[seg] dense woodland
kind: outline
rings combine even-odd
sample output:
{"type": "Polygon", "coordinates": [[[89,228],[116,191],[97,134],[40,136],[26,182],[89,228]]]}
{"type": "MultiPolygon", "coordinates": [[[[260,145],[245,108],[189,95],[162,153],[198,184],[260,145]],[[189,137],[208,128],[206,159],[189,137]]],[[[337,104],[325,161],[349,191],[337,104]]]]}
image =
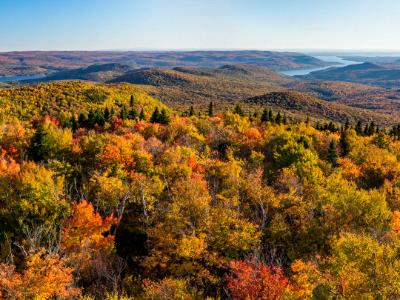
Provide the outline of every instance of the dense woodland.
{"type": "Polygon", "coordinates": [[[257,111],[247,111],[238,104],[234,109],[223,111],[213,103],[206,103],[201,112],[194,107],[181,111],[173,110],[132,85],[105,85],[76,82],[61,82],[0,91],[0,298],[9,299],[334,299],[399,299],[400,292],[400,126],[386,128],[373,122],[334,122],[292,119],[282,112],[265,107],[257,111]]]}

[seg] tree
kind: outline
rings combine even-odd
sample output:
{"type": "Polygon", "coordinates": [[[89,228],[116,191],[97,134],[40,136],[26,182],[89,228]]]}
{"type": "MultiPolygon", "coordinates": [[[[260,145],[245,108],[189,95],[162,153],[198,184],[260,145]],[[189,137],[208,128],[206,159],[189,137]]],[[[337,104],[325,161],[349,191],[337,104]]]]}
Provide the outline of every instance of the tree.
{"type": "Polygon", "coordinates": [[[261,122],[268,122],[270,120],[269,117],[268,111],[265,109],[264,109],[262,114],[261,117],[261,122]]]}
{"type": "Polygon", "coordinates": [[[160,108],[156,107],[150,119],[150,122],[153,123],[159,123],[160,118],[160,114],[159,109],[160,108]]]}
{"type": "Polygon", "coordinates": [[[350,127],[350,123],[348,118],[346,118],[346,121],[344,127],[344,131],[347,131],[350,127]]]}
{"type": "Polygon", "coordinates": [[[275,123],[279,125],[281,124],[282,120],[282,118],[280,113],[279,111],[275,119],[275,123]]]}
{"type": "Polygon", "coordinates": [[[336,141],[334,140],[332,140],[329,145],[327,156],[327,159],[334,167],[337,166],[338,162],[337,164],[338,154],[337,156],[336,141]]]}
{"type": "Polygon", "coordinates": [[[128,118],[129,115],[127,107],[124,104],[121,108],[119,118],[120,116],[120,119],[124,120],[128,118]]]}
{"type": "Polygon", "coordinates": [[[350,152],[350,142],[348,141],[347,132],[346,130],[345,130],[341,132],[339,143],[340,143],[341,149],[342,150],[341,152],[342,156],[347,156],[350,152]]]}
{"type": "Polygon", "coordinates": [[[48,152],[44,144],[46,134],[45,127],[44,123],[40,123],[36,130],[36,131],[31,140],[30,143],[28,150],[28,154],[31,159],[37,162],[42,161],[47,157],[48,153],[48,152]]]}
{"type": "Polygon", "coordinates": [[[357,134],[358,135],[362,135],[363,131],[362,130],[362,125],[361,121],[358,121],[356,125],[355,130],[357,134]]]}
{"type": "Polygon", "coordinates": [[[80,289],[74,287],[73,273],[73,269],[66,266],[66,261],[58,255],[45,253],[44,248],[36,253],[30,253],[27,258],[26,268],[22,273],[16,272],[14,265],[6,264],[0,264],[0,298],[5,299],[44,299],[67,298],[74,298],[80,294],[80,289]]]}
{"type": "Polygon", "coordinates": [[[213,101],[212,103],[212,100],[209,104],[208,111],[208,115],[209,117],[213,117],[214,113],[213,101]]]}
{"type": "Polygon", "coordinates": [[[130,101],[129,104],[130,102],[130,107],[133,108],[134,108],[135,104],[135,100],[132,94],[130,97],[130,101]]]}
{"type": "Polygon", "coordinates": [[[243,117],[244,115],[244,113],[240,105],[238,104],[237,103],[234,109],[234,113],[238,115],[243,117]]]}
{"type": "Polygon", "coordinates": [[[143,108],[142,108],[139,115],[139,120],[145,121],[143,120],[147,119],[145,117],[143,108]]]}
{"type": "Polygon", "coordinates": [[[189,113],[189,115],[190,117],[195,115],[195,112],[193,106],[190,106],[189,113]]]}
{"type": "Polygon", "coordinates": [[[158,122],[161,124],[165,124],[165,125],[169,124],[170,120],[169,116],[165,108],[163,108],[160,113],[158,122]]]}
{"type": "Polygon", "coordinates": [[[250,300],[272,300],[283,299],[286,290],[289,286],[289,280],[283,275],[283,271],[281,268],[273,266],[269,266],[262,262],[259,262],[254,259],[250,261],[234,261],[230,263],[231,273],[227,278],[228,282],[227,285],[232,298],[232,299],[237,300],[247,299],[250,300]]]}

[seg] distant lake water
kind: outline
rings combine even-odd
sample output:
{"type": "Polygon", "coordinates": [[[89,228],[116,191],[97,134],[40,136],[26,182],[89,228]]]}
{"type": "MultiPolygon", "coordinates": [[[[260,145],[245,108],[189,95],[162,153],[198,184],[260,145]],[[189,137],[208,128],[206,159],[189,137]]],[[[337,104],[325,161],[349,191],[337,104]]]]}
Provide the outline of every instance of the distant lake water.
{"type": "Polygon", "coordinates": [[[332,62],[332,65],[327,65],[329,66],[314,68],[302,69],[294,70],[282,71],[279,73],[289,76],[306,75],[312,72],[317,71],[324,70],[333,67],[343,67],[354,64],[359,64],[362,62],[359,62],[347,60],[337,56],[327,55],[320,55],[316,56],[312,56],[323,61],[330,62],[332,62]]]}
{"type": "Polygon", "coordinates": [[[11,76],[1,77],[0,75],[0,82],[6,82],[19,81],[24,80],[37,79],[45,77],[46,76],[40,75],[22,75],[18,76],[11,76]]]}

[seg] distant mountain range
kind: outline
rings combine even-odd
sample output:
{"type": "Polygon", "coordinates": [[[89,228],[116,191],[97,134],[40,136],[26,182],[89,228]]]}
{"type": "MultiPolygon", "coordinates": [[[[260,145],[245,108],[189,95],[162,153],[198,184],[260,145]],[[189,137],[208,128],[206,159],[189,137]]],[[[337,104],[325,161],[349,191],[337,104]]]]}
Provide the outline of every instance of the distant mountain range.
{"type": "Polygon", "coordinates": [[[37,74],[49,74],[70,69],[86,67],[93,64],[103,64],[116,63],[126,65],[137,68],[150,67],[158,67],[167,68],[192,66],[193,67],[217,67],[228,64],[252,64],[278,70],[300,69],[324,66],[329,64],[314,57],[299,53],[291,52],[253,51],[162,51],[152,52],[146,51],[142,52],[138,51],[48,51],[40,52],[30,51],[32,52],[12,52],[0,53],[0,76],[26,75],[37,74]]]}

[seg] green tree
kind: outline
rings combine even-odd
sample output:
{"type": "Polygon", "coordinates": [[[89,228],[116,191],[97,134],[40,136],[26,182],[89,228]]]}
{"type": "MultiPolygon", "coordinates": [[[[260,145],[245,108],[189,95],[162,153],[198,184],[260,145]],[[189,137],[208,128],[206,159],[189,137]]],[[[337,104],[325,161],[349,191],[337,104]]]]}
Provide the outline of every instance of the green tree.
{"type": "Polygon", "coordinates": [[[235,108],[234,109],[234,113],[238,115],[243,117],[244,116],[244,112],[239,104],[236,104],[235,108]]]}
{"type": "Polygon", "coordinates": [[[213,117],[214,113],[213,101],[212,103],[212,100],[209,104],[208,111],[208,115],[209,117],[213,117]]]}
{"type": "Polygon", "coordinates": [[[341,152],[343,156],[347,156],[350,152],[350,142],[348,141],[347,132],[346,130],[345,130],[341,132],[340,140],[339,141],[341,148],[341,152]]]}
{"type": "Polygon", "coordinates": [[[153,123],[159,123],[160,117],[160,112],[158,107],[156,107],[150,119],[150,122],[153,123]]]}
{"type": "Polygon", "coordinates": [[[332,140],[329,145],[327,155],[327,159],[333,166],[337,166],[338,162],[337,164],[338,155],[337,152],[336,141],[334,140],[332,140]]]}

